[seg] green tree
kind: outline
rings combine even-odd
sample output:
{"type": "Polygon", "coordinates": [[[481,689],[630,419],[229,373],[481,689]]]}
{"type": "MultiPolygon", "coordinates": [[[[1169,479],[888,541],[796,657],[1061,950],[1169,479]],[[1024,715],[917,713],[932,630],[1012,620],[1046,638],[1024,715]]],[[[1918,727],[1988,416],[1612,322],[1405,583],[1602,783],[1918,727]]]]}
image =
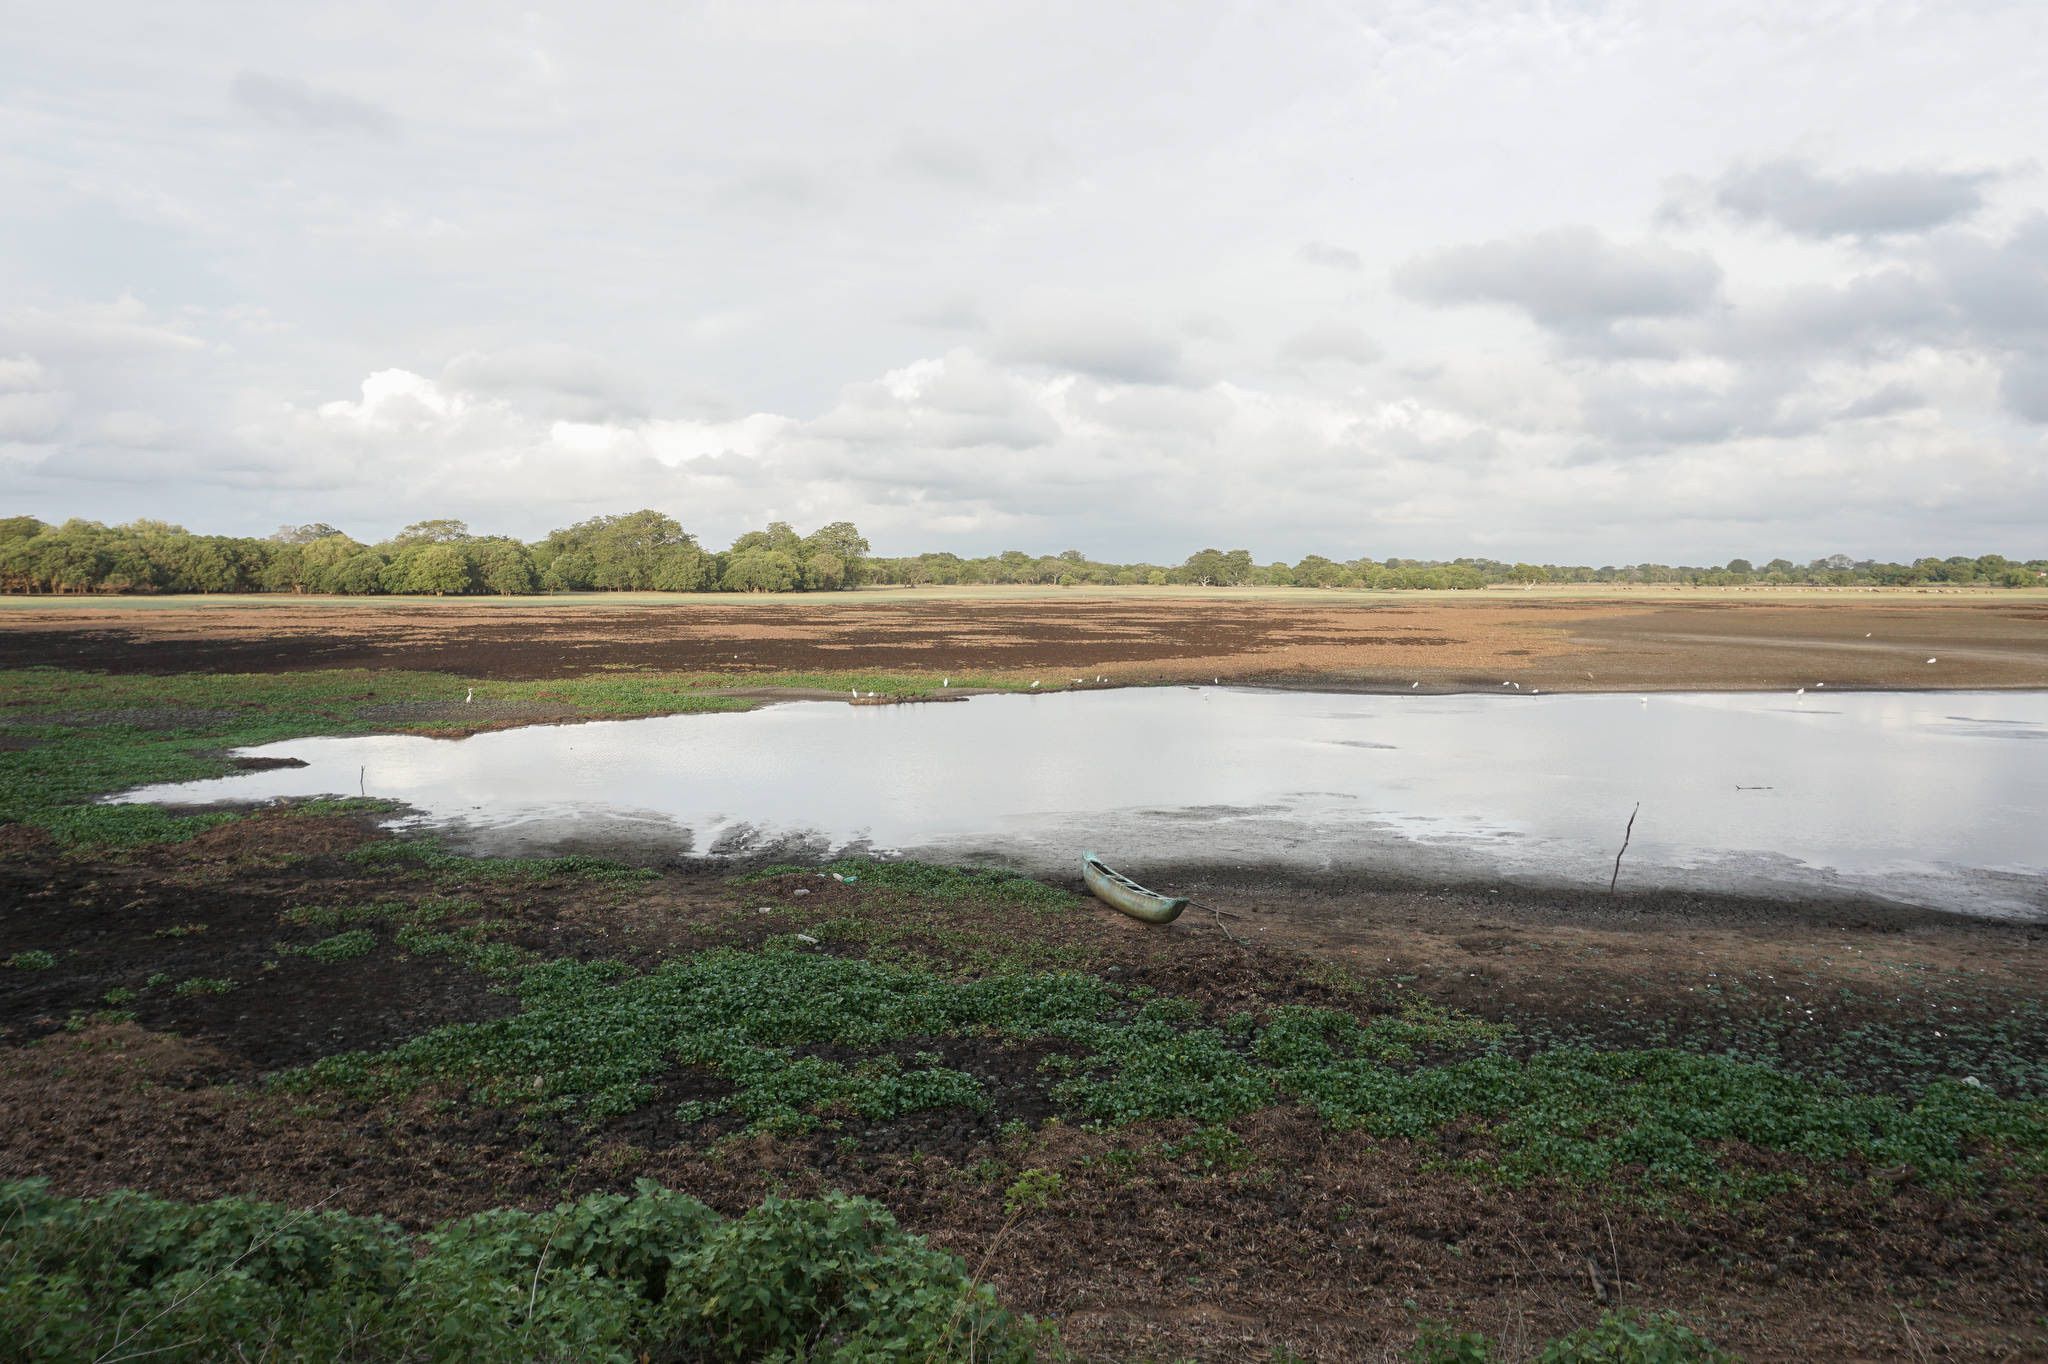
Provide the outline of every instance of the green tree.
{"type": "Polygon", "coordinates": [[[297,526],[289,525],[280,526],[269,538],[274,542],[287,545],[303,545],[340,535],[338,530],[324,523],[311,523],[297,526]]]}
{"type": "Polygon", "coordinates": [[[431,519],[410,524],[393,539],[393,545],[401,547],[419,544],[444,544],[459,543],[472,538],[466,523],[457,519],[431,519]]]}
{"type": "Polygon", "coordinates": [[[732,553],[725,565],[720,584],[727,591],[762,592],[779,592],[792,590],[799,582],[799,568],[793,556],[785,552],[759,547],[750,547],[732,553]]]}
{"type": "Polygon", "coordinates": [[[450,543],[427,543],[416,545],[404,551],[389,564],[383,576],[391,591],[424,595],[460,594],[469,591],[472,579],[469,559],[460,546],[450,543]]]}
{"type": "Polygon", "coordinates": [[[498,595],[522,595],[536,592],[539,581],[530,551],[522,544],[510,539],[493,538],[476,543],[473,547],[476,579],[481,591],[498,595]]]}
{"type": "Polygon", "coordinates": [[[863,566],[870,549],[869,543],[850,521],[836,521],[822,526],[802,541],[802,558],[807,567],[806,581],[815,576],[821,579],[830,576],[837,580],[824,585],[834,588],[849,588],[857,585],[862,579],[863,566]],[[837,574],[811,573],[808,566],[820,556],[827,556],[838,563],[837,574]]]}

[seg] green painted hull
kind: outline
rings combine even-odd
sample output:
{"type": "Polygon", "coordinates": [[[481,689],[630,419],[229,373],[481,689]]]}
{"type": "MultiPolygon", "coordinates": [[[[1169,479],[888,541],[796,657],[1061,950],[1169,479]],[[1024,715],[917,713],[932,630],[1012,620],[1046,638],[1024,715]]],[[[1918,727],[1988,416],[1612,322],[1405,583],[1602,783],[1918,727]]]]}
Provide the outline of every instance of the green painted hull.
{"type": "Polygon", "coordinates": [[[1083,852],[1082,871],[1084,883],[1090,892],[1105,903],[1142,922],[1164,925],[1173,922],[1189,904],[1187,899],[1164,896],[1143,887],[1111,869],[1091,852],[1083,852]]]}

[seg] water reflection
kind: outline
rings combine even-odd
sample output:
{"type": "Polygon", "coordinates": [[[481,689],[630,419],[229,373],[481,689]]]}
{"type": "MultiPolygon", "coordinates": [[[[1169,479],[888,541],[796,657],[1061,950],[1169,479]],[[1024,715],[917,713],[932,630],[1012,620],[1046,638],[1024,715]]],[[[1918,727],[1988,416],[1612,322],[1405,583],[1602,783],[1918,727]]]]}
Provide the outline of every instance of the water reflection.
{"type": "Polygon", "coordinates": [[[733,855],[785,840],[813,853],[852,846],[1001,856],[1025,866],[1065,869],[1084,843],[1139,868],[1185,859],[1604,882],[1628,810],[1642,802],[1627,873],[1635,883],[1852,890],[1979,912],[2048,914],[2048,770],[2036,741],[2048,732],[2048,693],[1830,694],[1824,699],[1745,695],[1351,697],[1217,687],[976,698],[964,704],[857,708],[835,703],[785,704],[755,712],[511,730],[455,741],[396,736],[295,741],[247,751],[308,764],[132,793],[130,799],[203,801],[358,791],[407,801],[431,823],[494,849],[547,850],[624,832],[651,846],[733,855]]]}

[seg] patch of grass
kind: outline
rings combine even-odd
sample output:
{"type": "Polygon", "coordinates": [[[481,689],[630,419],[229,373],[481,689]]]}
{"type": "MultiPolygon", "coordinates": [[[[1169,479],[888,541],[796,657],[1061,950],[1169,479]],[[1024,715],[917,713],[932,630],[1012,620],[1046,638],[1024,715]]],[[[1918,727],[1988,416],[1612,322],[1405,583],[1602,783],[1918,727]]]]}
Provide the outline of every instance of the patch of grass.
{"type": "Polygon", "coordinates": [[[1007,975],[963,983],[880,963],[808,953],[786,940],[759,952],[714,951],[634,977],[617,963],[552,961],[527,968],[518,981],[524,1011],[510,1018],[438,1029],[384,1054],[329,1057],[301,1072],[301,1082],[334,1084],[355,1092],[388,1093],[443,1079],[465,1084],[484,1102],[603,1117],[630,1112],[653,1096],[652,1077],[674,1066],[703,1067],[733,1085],[731,1096],[692,1106],[691,1119],[726,1112],[767,1130],[805,1130],[845,1115],[879,1119],[933,1107],[984,1108],[988,1101],[977,1081],[962,1072],[884,1051],[889,1043],[981,1031],[1027,1036],[1085,1024],[1113,1004],[1111,988],[1093,976],[1007,975]],[[827,1045],[874,1053],[851,1064],[814,1054],[827,1045]]]}
{"type": "Polygon", "coordinates": [[[8,969],[24,971],[38,971],[52,969],[56,964],[56,956],[47,950],[31,949],[17,952],[5,959],[0,965],[8,969]]]}
{"type": "Polygon", "coordinates": [[[192,977],[180,982],[173,988],[173,994],[182,997],[225,995],[239,988],[239,982],[229,978],[192,977]]]}
{"type": "MultiPolygon", "coordinates": [[[[493,970],[515,976],[524,1011],[508,1018],[442,1028],[382,1053],[327,1057],[292,1079],[375,1097],[441,1081],[466,1086],[479,1102],[599,1119],[632,1111],[651,1099],[657,1075],[696,1067],[730,1086],[729,1094],[688,1106],[686,1120],[728,1114],[758,1128],[796,1132],[854,1117],[876,1120],[940,1106],[984,1110],[991,1098],[971,1076],[938,1063],[940,1038],[1061,1039],[1082,1054],[1049,1058],[1053,1096],[1071,1113],[1109,1124],[1187,1117],[1212,1127],[1263,1108],[1298,1101],[1333,1126],[1425,1140],[1457,1125],[1483,1137],[1466,1169],[1515,1184],[1543,1175],[1586,1184],[1752,1197],[1774,1188],[1735,1153],[1751,1147],[1800,1157],[1814,1175],[1906,1166],[1937,1182],[1968,1182],[2006,1161],[2023,1173],[2048,1172],[2048,1108],[1955,1083],[1931,1088],[1917,1103],[1846,1093],[1759,1066],[1672,1051],[1554,1051],[1523,1058],[1499,1051],[1500,1028],[1423,1002],[1364,1022],[1333,1010],[1291,1007],[1209,1023],[1189,1000],[1146,999],[1084,973],[1007,971],[964,981],[913,966],[810,952],[783,938],[754,953],[722,948],[636,976],[616,962],[538,961],[509,950],[493,970]]],[[[443,949],[487,954],[496,946],[447,936],[443,949]]],[[[1214,1135],[1204,1139],[1227,1162],[1228,1142],[1214,1135]]]]}
{"type": "Polygon", "coordinates": [[[399,928],[396,938],[397,945],[406,952],[420,955],[447,954],[475,971],[507,981],[515,980],[535,959],[534,955],[512,944],[491,941],[484,925],[472,925],[450,932],[432,930],[420,923],[408,923],[399,928]]]}
{"type": "Polygon", "coordinates": [[[143,1357],[186,1364],[226,1359],[525,1361],[555,1358],[620,1364],[648,1358],[729,1361],[800,1358],[815,1364],[869,1364],[877,1360],[973,1358],[991,1364],[1023,1364],[1058,1345],[1048,1329],[1004,1311],[958,1260],[906,1234],[880,1206],[837,1194],[805,1202],[772,1198],[729,1221],[693,1199],[642,1180],[631,1197],[599,1193],[539,1214],[505,1208],[439,1224],[418,1241],[386,1221],[230,1199],[194,1206],[125,1191],[86,1201],[53,1197],[41,1182],[0,1185],[0,1333],[21,1356],[58,1364],[143,1357]]]}
{"type": "Polygon", "coordinates": [[[237,818],[231,813],[170,814],[159,806],[139,804],[104,805],[88,804],[34,811],[25,821],[47,831],[61,846],[78,851],[101,851],[180,843],[237,818]]]}
{"type": "Polygon", "coordinates": [[[453,897],[427,896],[415,901],[385,900],[350,904],[292,906],[278,916],[284,923],[327,930],[373,923],[425,925],[440,921],[452,914],[472,912],[479,908],[475,902],[453,897]]]}
{"type": "Polygon", "coordinates": [[[291,799],[278,802],[273,808],[284,814],[303,817],[327,817],[351,815],[368,815],[394,813],[406,808],[404,802],[381,798],[355,797],[312,797],[291,799]]]}
{"type": "Polygon", "coordinates": [[[538,858],[502,858],[474,857],[449,852],[434,838],[383,840],[363,845],[346,853],[347,860],[365,868],[421,872],[443,882],[488,881],[539,881],[566,879],[597,883],[632,884],[659,878],[659,872],[586,855],[538,858]]]}
{"type": "Polygon", "coordinates": [[[303,947],[285,948],[286,952],[326,963],[333,963],[364,957],[376,947],[376,937],[370,930],[358,928],[340,933],[303,947]]]}
{"type": "Polygon", "coordinates": [[[153,930],[151,937],[163,939],[176,939],[203,934],[207,928],[207,924],[196,922],[181,924],[169,925],[153,930]]]}
{"type": "Polygon", "coordinates": [[[951,905],[979,901],[996,905],[1054,911],[1072,908],[1078,901],[1072,894],[1020,874],[997,868],[955,868],[908,859],[892,860],[857,858],[840,860],[818,868],[780,864],[732,878],[732,885],[746,885],[793,875],[812,876],[820,874],[848,879],[860,889],[894,891],[931,903],[951,905]]]}
{"type": "MultiPolygon", "coordinates": [[[[1605,1312],[1595,1324],[1550,1341],[1535,1355],[1535,1364],[1737,1364],[1737,1357],[1720,1349],[1685,1325],[1674,1313],[1648,1314],[1625,1311],[1605,1312]]],[[[1463,1331],[1442,1323],[1427,1323],[1408,1357],[1413,1364],[1504,1364],[1505,1356],[1497,1354],[1483,1333],[1463,1331]]]]}

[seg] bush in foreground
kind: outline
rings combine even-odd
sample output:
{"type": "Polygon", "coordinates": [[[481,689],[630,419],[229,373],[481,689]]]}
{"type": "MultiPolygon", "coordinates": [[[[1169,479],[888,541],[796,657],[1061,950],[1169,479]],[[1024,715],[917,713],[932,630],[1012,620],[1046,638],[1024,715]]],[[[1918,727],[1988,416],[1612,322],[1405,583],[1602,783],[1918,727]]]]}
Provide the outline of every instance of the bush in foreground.
{"type": "Polygon", "coordinates": [[[418,1241],[383,1219],[298,1210],[233,1198],[194,1206],[127,1191],[84,1201],[53,1196],[40,1181],[0,1185],[0,1351],[55,1364],[106,1359],[454,1362],[804,1359],[811,1364],[924,1360],[1025,1361],[1051,1333],[997,1306],[991,1291],[968,1280],[959,1261],[906,1234],[879,1205],[837,1194],[809,1201],[768,1200],[738,1218],[724,1219],[696,1200],[642,1180],[634,1196],[594,1195],[544,1213],[500,1210],[441,1224],[418,1241]]]}

